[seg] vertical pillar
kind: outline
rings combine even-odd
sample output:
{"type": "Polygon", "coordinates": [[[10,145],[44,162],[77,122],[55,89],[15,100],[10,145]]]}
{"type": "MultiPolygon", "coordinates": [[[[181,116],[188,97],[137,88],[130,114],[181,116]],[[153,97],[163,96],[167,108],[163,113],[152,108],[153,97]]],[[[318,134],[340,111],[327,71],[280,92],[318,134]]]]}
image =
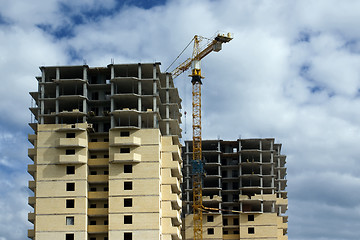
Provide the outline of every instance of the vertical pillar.
{"type": "MultiPolygon", "coordinates": [[[[154,77],[153,84],[153,112],[154,110],[153,119],[153,128],[157,128],[157,117],[156,112],[158,112],[157,109],[157,98],[156,100],[157,92],[157,84],[155,79],[154,77]]],[[[154,64],[154,68],[155,70],[155,66],[154,64]]]]}
{"type": "Polygon", "coordinates": [[[45,95],[44,90],[45,89],[44,86],[45,81],[46,77],[45,74],[45,70],[44,68],[40,69],[42,70],[42,78],[41,80],[42,84],[40,86],[41,97],[40,104],[40,124],[44,124],[44,115],[43,117],[44,111],[44,100],[43,100],[45,95]]]}
{"type": "MultiPolygon", "coordinates": [[[[115,93],[114,84],[114,83],[115,82],[111,81],[111,104],[110,108],[111,120],[111,128],[114,128],[115,126],[115,121],[114,114],[113,114],[115,106],[114,103],[114,99],[113,97],[115,93]]],[[[111,79],[112,81],[114,79],[115,75],[114,70],[114,66],[112,63],[110,67],[111,75],[111,79]]]]}
{"type": "Polygon", "coordinates": [[[55,105],[56,109],[56,114],[55,123],[58,124],[59,122],[59,115],[58,117],[59,111],[59,99],[58,99],[60,95],[59,92],[60,94],[60,87],[58,83],[56,85],[56,98],[55,102],[56,106],[55,105]]]}
{"type": "Polygon", "coordinates": [[[138,96],[139,94],[138,101],[138,112],[139,110],[138,119],[138,127],[141,128],[142,126],[142,95],[142,86],[141,77],[142,73],[141,69],[141,65],[139,62],[138,67],[138,96]]]}
{"type": "Polygon", "coordinates": [[[57,66],[56,71],[56,80],[59,80],[60,78],[60,70],[57,66]]]}

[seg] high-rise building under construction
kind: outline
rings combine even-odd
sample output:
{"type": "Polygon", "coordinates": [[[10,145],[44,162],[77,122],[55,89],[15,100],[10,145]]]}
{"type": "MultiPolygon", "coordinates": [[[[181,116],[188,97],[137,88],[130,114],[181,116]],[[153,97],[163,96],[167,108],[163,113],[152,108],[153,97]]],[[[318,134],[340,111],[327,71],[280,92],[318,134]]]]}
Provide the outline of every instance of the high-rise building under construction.
{"type": "MultiPolygon", "coordinates": [[[[29,182],[29,187],[35,194],[29,198],[29,203],[34,209],[27,217],[35,226],[27,232],[29,238],[39,240],[84,240],[104,240],[157,239],[161,240],[192,239],[193,230],[192,217],[192,176],[191,172],[192,142],[185,141],[182,158],[180,145],[181,100],[170,73],[160,73],[160,63],[139,64],[111,64],[106,67],[72,66],[57,66],[41,67],[41,76],[37,77],[39,91],[30,93],[36,104],[30,108],[35,118],[30,125],[35,132],[28,137],[34,148],[29,149],[28,153],[33,162],[27,169],[35,180],[29,182]],[[183,180],[182,202],[180,185],[183,180]]],[[[287,205],[285,156],[281,155],[281,145],[270,139],[241,139],[234,141],[202,140],[202,153],[206,175],[203,179],[203,239],[287,239],[287,219],[285,215],[287,205]]]]}
{"type": "Polygon", "coordinates": [[[35,210],[27,216],[35,226],[27,232],[29,238],[39,240],[55,240],[158,239],[181,239],[181,194],[180,184],[182,180],[181,168],[180,141],[181,101],[170,74],[160,72],[160,63],[148,64],[111,64],[106,67],[72,66],[61,66],[41,67],[41,76],[37,77],[39,91],[30,93],[36,104],[30,108],[36,120],[29,124],[35,132],[27,137],[34,147],[28,150],[28,155],[34,162],[27,167],[34,180],[29,182],[29,188],[34,192],[34,196],[29,197],[29,203],[35,210]]]}
{"type": "MultiPolygon", "coordinates": [[[[273,137],[265,139],[239,139],[235,141],[211,140],[202,140],[202,147],[203,165],[205,172],[202,185],[203,209],[202,221],[203,239],[245,239],[268,240],[287,240],[287,218],[285,214],[287,209],[286,174],[286,156],[281,154],[281,144],[275,144],[273,137]]],[[[184,165],[183,170],[184,179],[183,186],[183,239],[193,239],[193,220],[192,207],[193,203],[192,188],[192,141],[186,141],[183,150],[184,165]]]]}

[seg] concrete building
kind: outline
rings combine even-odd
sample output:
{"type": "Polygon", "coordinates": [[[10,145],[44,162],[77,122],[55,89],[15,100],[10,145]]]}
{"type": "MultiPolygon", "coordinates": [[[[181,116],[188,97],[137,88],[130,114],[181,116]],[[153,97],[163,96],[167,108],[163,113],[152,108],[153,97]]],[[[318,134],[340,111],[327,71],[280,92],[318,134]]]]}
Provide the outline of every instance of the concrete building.
{"type": "Polygon", "coordinates": [[[41,67],[41,75],[38,79],[38,91],[30,93],[37,104],[30,108],[35,120],[30,125],[34,132],[27,137],[34,147],[27,151],[33,163],[28,166],[28,171],[34,179],[28,183],[35,196],[29,197],[29,204],[35,209],[27,217],[34,227],[28,231],[28,238],[39,240],[82,240],[181,239],[181,194],[180,184],[182,180],[181,168],[182,164],[179,139],[181,135],[180,122],[181,101],[170,74],[160,72],[159,62],[149,64],[127,64],[117,65],[111,64],[106,67],[93,68],[88,66],[63,66],[41,67]]]}
{"type": "MultiPolygon", "coordinates": [[[[203,211],[203,239],[234,239],[281,240],[287,239],[287,218],[285,214],[287,209],[286,174],[285,162],[287,156],[281,155],[281,144],[275,144],[272,138],[268,139],[240,139],[236,141],[202,140],[202,151],[206,175],[203,181],[203,206],[221,210],[203,211]]],[[[183,185],[183,239],[193,239],[192,190],[191,168],[192,150],[192,141],[186,141],[183,150],[183,158],[184,162],[183,173],[184,178],[183,185]]]]}

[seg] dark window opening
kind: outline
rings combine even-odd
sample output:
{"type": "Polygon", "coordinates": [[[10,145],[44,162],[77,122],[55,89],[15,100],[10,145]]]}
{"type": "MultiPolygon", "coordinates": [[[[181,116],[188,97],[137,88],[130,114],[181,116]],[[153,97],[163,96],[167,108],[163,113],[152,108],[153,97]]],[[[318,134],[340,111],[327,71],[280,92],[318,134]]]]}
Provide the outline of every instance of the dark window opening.
{"type": "Polygon", "coordinates": [[[90,175],[97,175],[97,171],[90,171],[90,175]]]}
{"type": "Polygon", "coordinates": [[[226,218],[224,219],[223,220],[223,225],[226,226],[228,225],[228,219],[226,218]]]}
{"type": "Polygon", "coordinates": [[[74,208],[75,201],[73,200],[75,199],[67,199],[66,202],[66,208],[74,208]]]}
{"type": "Polygon", "coordinates": [[[90,204],[90,208],[96,208],[96,204],[90,204]]]}
{"type": "Polygon", "coordinates": [[[248,228],[248,234],[254,234],[255,233],[255,229],[253,227],[249,227],[251,228],[248,228]]]}
{"type": "Polygon", "coordinates": [[[248,221],[254,221],[254,215],[248,215],[248,221]]]}
{"type": "Polygon", "coordinates": [[[70,234],[66,234],[66,238],[64,239],[69,240],[74,240],[74,234],[72,233],[70,234]]]}
{"type": "Polygon", "coordinates": [[[132,182],[124,182],[124,190],[132,190],[132,182]]]}
{"type": "Polygon", "coordinates": [[[132,165],[124,165],[124,173],[132,173],[132,165]]]}
{"type": "Polygon", "coordinates": [[[66,133],[66,138],[75,138],[75,133],[66,133]]]}
{"type": "Polygon", "coordinates": [[[208,228],[207,231],[208,235],[213,235],[214,233],[214,228],[208,228]]]}
{"type": "Polygon", "coordinates": [[[120,148],[120,153],[130,153],[130,148],[120,148]]]}
{"type": "Polygon", "coordinates": [[[124,218],[124,224],[132,224],[132,215],[125,215],[124,218]]]}
{"type": "Polygon", "coordinates": [[[228,234],[228,231],[227,230],[223,230],[223,234],[226,235],[228,234]]]}
{"type": "Polygon", "coordinates": [[[239,234],[239,232],[240,231],[236,230],[235,229],[234,234],[239,234]]]}
{"type": "Polygon", "coordinates": [[[92,159],[96,159],[97,157],[97,155],[91,155],[90,158],[92,159]]]}
{"type": "Polygon", "coordinates": [[[66,191],[75,191],[75,183],[66,183],[66,191]]]}
{"type": "Polygon", "coordinates": [[[239,225],[239,219],[238,218],[234,218],[233,221],[233,225],[239,225]]]}
{"type": "Polygon", "coordinates": [[[108,191],[108,187],[104,187],[103,190],[103,191],[107,192],[105,191],[108,191]]]}
{"type": "Polygon", "coordinates": [[[123,137],[129,137],[130,136],[130,132],[128,131],[122,131],[121,133],[120,131],[120,136],[123,137]]]}
{"type": "Polygon", "coordinates": [[[125,198],[124,201],[124,207],[132,207],[132,199],[130,198],[125,198]]]}
{"type": "Polygon", "coordinates": [[[108,203],[105,203],[104,206],[104,208],[108,208],[108,203]]]}
{"type": "Polygon", "coordinates": [[[109,175],[109,171],[107,170],[105,170],[104,173],[104,175],[109,175]]]}
{"type": "Polygon", "coordinates": [[[109,155],[105,154],[107,155],[104,155],[104,158],[109,158],[109,155]]]}
{"type": "Polygon", "coordinates": [[[132,233],[126,232],[128,233],[124,233],[124,240],[132,240],[132,233]]]}
{"type": "Polygon", "coordinates": [[[90,221],[90,225],[96,225],[96,221],[95,220],[91,220],[93,221],[90,221]]]}
{"type": "Polygon", "coordinates": [[[67,149],[66,151],[66,155],[75,155],[75,149],[67,149]]]}
{"type": "Polygon", "coordinates": [[[104,220],[104,225],[108,225],[108,220],[104,220]]]}
{"type": "Polygon", "coordinates": [[[214,217],[212,216],[207,216],[207,222],[214,222],[214,217]]]}
{"type": "Polygon", "coordinates": [[[75,166],[67,166],[66,169],[66,174],[75,174],[75,166]]]}
{"type": "Polygon", "coordinates": [[[97,142],[97,139],[91,139],[91,142],[97,142]]]}
{"type": "Polygon", "coordinates": [[[90,188],[91,193],[92,192],[96,192],[97,191],[96,187],[91,187],[93,188],[90,188]]]}
{"type": "Polygon", "coordinates": [[[106,138],[105,137],[104,142],[109,142],[109,140],[110,139],[106,138]]]}
{"type": "Polygon", "coordinates": [[[96,240],[96,238],[92,237],[91,236],[90,240],[96,240]]]}

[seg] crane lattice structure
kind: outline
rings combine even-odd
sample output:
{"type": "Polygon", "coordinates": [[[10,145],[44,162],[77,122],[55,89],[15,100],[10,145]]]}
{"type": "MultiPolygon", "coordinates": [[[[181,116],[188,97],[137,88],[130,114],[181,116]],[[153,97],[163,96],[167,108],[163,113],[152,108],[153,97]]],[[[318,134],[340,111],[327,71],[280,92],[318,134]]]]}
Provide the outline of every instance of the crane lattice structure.
{"type": "Polygon", "coordinates": [[[205,208],[202,203],[202,178],[204,174],[204,171],[202,159],[202,148],[201,125],[201,88],[203,76],[201,74],[201,60],[211,52],[213,51],[217,52],[222,49],[222,44],[231,41],[232,37],[230,33],[226,34],[218,34],[213,38],[210,41],[202,50],[200,47],[200,42],[205,38],[197,35],[196,34],[192,40],[194,44],[192,57],[186,60],[171,72],[174,79],[175,78],[191,67],[192,69],[191,73],[192,93],[192,106],[193,128],[193,153],[192,166],[193,198],[193,220],[194,240],[203,240],[202,221],[202,213],[205,208]]]}

